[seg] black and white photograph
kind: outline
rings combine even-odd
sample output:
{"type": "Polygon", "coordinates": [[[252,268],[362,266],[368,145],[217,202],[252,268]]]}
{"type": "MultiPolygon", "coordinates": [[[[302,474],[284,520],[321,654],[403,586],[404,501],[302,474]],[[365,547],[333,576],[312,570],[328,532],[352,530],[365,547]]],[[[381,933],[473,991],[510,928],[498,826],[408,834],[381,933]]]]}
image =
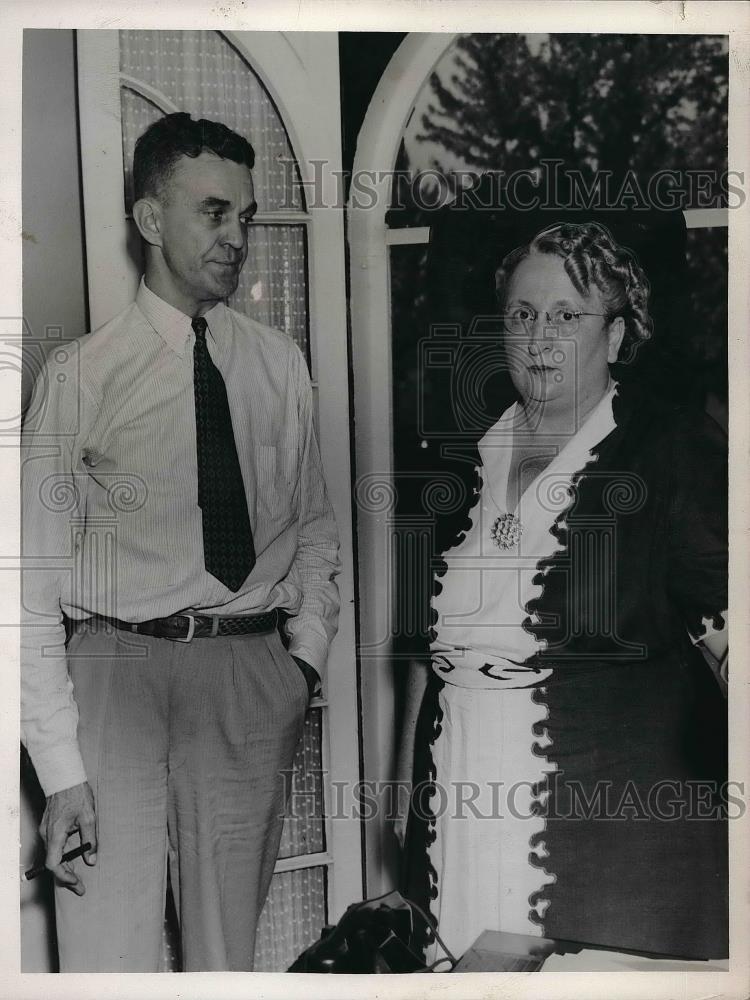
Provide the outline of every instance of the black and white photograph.
{"type": "Polygon", "coordinates": [[[117,996],[471,996],[514,988],[519,996],[746,996],[750,989],[748,841],[748,331],[750,3],[631,3],[321,4],[137,10],[64,5],[62,17],[8,3],[18,55],[17,92],[2,101],[20,175],[7,185],[8,294],[2,315],[7,401],[1,427],[10,507],[4,534],[7,694],[9,960],[16,996],[97,996],[107,981],[117,996]]]}

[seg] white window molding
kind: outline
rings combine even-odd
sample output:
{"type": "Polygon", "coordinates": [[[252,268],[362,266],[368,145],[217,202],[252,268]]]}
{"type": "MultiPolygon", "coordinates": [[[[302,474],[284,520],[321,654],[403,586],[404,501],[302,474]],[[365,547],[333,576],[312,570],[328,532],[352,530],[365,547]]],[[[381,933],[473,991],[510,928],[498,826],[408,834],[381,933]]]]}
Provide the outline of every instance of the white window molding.
{"type": "MultiPolygon", "coordinates": [[[[374,203],[370,208],[351,198],[348,206],[354,407],[356,416],[355,445],[357,481],[373,476],[387,484],[392,476],[392,371],[388,239],[392,239],[385,222],[391,199],[390,173],[394,168],[404,128],[420,90],[456,34],[409,34],[393,55],[373,95],[359,135],[353,167],[355,177],[360,171],[375,172],[374,203]]],[[[367,779],[388,781],[394,777],[396,726],[390,638],[392,582],[389,578],[390,533],[385,513],[375,515],[361,510],[357,512],[358,538],[361,684],[364,768],[367,779]]],[[[398,860],[395,841],[382,812],[365,824],[367,895],[375,895],[390,888],[397,878],[398,860]]]]}

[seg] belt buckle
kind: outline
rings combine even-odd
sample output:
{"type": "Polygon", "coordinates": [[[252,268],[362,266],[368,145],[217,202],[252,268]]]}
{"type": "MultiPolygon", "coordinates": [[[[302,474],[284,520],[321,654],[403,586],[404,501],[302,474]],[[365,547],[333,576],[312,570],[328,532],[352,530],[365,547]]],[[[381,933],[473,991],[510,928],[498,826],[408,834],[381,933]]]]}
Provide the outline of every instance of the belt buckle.
{"type": "Polygon", "coordinates": [[[191,642],[194,636],[195,628],[195,618],[192,614],[181,615],[181,617],[187,617],[189,621],[188,631],[186,637],[172,637],[173,641],[187,643],[191,642]]]}

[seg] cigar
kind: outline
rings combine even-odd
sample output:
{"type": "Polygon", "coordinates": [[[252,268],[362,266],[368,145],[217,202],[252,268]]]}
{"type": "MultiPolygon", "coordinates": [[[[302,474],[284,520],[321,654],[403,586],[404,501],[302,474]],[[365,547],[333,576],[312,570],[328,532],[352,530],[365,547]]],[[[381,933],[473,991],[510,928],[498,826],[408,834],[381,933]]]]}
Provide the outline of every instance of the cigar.
{"type": "MultiPolygon", "coordinates": [[[[78,847],[67,852],[62,855],[61,861],[64,862],[70,861],[81,856],[91,849],[91,844],[87,842],[78,847]]],[[[47,869],[43,863],[28,870],[24,873],[27,880],[31,880],[44,873],[47,869]]]]}

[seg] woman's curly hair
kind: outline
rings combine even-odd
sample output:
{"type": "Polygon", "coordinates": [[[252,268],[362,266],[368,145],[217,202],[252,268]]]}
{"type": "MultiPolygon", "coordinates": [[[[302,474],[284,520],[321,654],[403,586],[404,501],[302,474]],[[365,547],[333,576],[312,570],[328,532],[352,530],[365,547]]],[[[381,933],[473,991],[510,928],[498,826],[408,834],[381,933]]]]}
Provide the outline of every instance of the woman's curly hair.
{"type": "Polygon", "coordinates": [[[496,273],[496,290],[502,310],[510,277],[520,262],[533,253],[554,254],[562,259],[567,274],[579,294],[586,296],[593,284],[601,294],[608,323],[620,315],[624,320],[625,332],[620,350],[620,361],[631,360],[636,347],[652,335],[653,324],[648,309],[650,285],[633,252],[616,243],[608,229],[599,223],[590,222],[582,224],[564,223],[551,226],[541,231],[527,244],[514,250],[505,257],[496,273]]]}

